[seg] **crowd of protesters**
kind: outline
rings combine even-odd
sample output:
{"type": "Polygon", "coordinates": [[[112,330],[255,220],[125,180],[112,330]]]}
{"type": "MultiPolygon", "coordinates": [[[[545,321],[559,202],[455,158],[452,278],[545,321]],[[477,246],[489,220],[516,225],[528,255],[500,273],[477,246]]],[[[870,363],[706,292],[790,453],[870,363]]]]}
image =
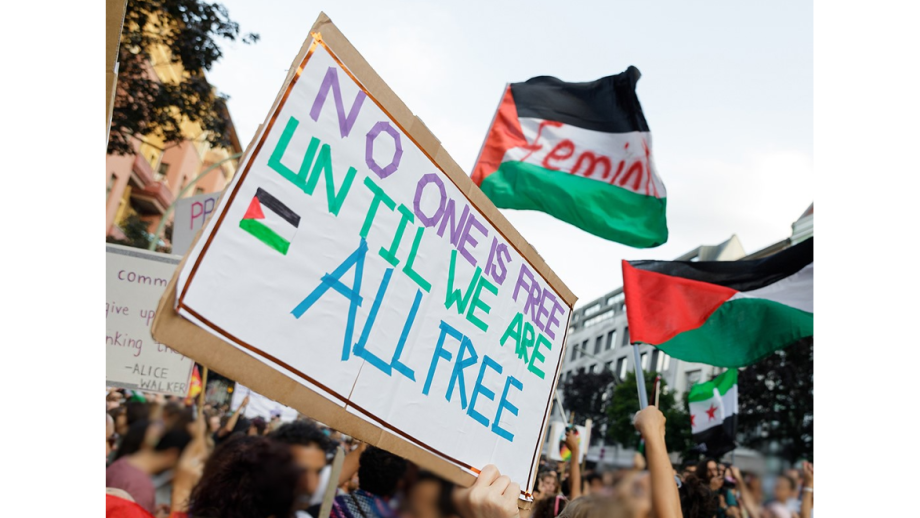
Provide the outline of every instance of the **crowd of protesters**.
{"type": "MultiPolygon", "coordinates": [[[[106,433],[106,469],[107,516],[178,518],[319,518],[325,494],[334,494],[329,514],[333,518],[674,518],[811,518],[813,505],[813,467],[808,463],[779,475],[769,496],[765,496],[760,477],[713,459],[686,462],[678,469],[672,464],[666,448],[664,415],[652,406],[636,414],[635,425],[645,443],[645,456],[637,454],[631,468],[612,471],[583,471],[577,460],[556,463],[543,460],[534,488],[523,488],[491,466],[484,467],[472,487],[462,489],[396,456],[343,435],[305,417],[284,424],[275,413],[268,419],[243,417],[248,398],[236,409],[206,405],[199,416],[189,400],[112,389],[107,396],[106,433]],[[330,481],[332,458],[340,446],[345,453],[339,478],[330,481]],[[534,495],[531,509],[521,510],[518,505],[521,489],[534,495]]],[[[573,460],[580,458],[578,438],[570,434],[565,438],[573,460]]]]}

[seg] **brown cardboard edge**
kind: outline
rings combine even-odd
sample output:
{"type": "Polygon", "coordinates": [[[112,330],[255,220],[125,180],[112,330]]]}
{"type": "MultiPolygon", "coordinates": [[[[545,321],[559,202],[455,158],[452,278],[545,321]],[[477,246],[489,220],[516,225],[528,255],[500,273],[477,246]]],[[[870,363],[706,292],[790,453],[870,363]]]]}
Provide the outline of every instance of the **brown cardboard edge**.
{"type": "Polygon", "coordinates": [[[572,309],[577,300],[576,296],[548,265],[539,254],[510,223],[441,145],[439,141],[419,117],[414,115],[325,14],[321,13],[317,23],[323,39],[347,67],[364,86],[437,164],[461,191],[475,208],[485,215],[496,228],[546,280],[572,309]]]}
{"type": "Polygon", "coordinates": [[[127,0],[106,0],[106,72],[112,72],[116,63],[126,11],[127,0]]]}

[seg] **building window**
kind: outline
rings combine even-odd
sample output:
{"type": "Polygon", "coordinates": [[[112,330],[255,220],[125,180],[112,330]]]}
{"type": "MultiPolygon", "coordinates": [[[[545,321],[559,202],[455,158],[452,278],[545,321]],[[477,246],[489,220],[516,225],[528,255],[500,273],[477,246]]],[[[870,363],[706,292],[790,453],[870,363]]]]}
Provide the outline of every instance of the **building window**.
{"type": "Polygon", "coordinates": [[[621,381],[625,379],[626,374],[627,370],[627,359],[624,357],[617,360],[616,369],[616,374],[617,378],[621,381]]]}
{"type": "Polygon", "coordinates": [[[168,173],[169,168],[169,164],[161,162],[158,167],[157,171],[155,174],[155,180],[159,182],[166,182],[166,177],[168,173]]]}
{"type": "Polygon", "coordinates": [[[606,305],[611,306],[609,305],[616,304],[625,300],[625,296],[622,292],[607,298],[609,299],[606,300],[606,305]]]}
{"type": "Polygon", "coordinates": [[[660,372],[664,372],[668,370],[670,362],[670,358],[667,354],[660,350],[656,350],[656,371],[660,372]]]}
{"type": "Polygon", "coordinates": [[[595,341],[594,353],[595,355],[600,354],[603,341],[603,336],[598,336],[595,341]]]}
{"type": "Polygon", "coordinates": [[[577,343],[572,345],[572,348],[571,361],[577,360],[578,356],[578,345],[577,343]]]}
{"type": "Polygon", "coordinates": [[[195,191],[195,195],[205,194],[204,193],[204,188],[200,187],[196,187],[195,191]]]}
{"type": "Polygon", "coordinates": [[[604,363],[603,371],[606,372],[611,371],[612,367],[612,361],[608,361],[604,363]]]}
{"type": "Polygon", "coordinates": [[[607,335],[606,345],[605,346],[605,350],[609,350],[612,348],[616,338],[616,329],[610,331],[607,335]]]}
{"type": "Polygon", "coordinates": [[[701,375],[701,370],[695,370],[693,371],[688,371],[686,375],[687,377],[687,389],[689,390],[692,386],[700,381],[701,375]]]}
{"type": "Polygon", "coordinates": [[[629,345],[629,337],[628,326],[624,328],[623,339],[623,341],[622,345],[625,346],[629,345]]]}
{"type": "Polygon", "coordinates": [[[648,353],[642,353],[640,356],[641,362],[641,366],[643,371],[648,371],[649,361],[648,353]]]}
{"type": "Polygon", "coordinates": [[[589,340],[585,339],[580,348],[581,349],[580,354],[583,358],[587,353],[588,349],[589,340]]]}
{"type": "Polygon", "coordinates": [[[601,305],[599,304],[595,304],[591,306],[590,306],[584,310],[584,316],[588,316],[592,315],[596,313],[601,310],[601,305]]]}
{"type": "Polygon", "coordinates": [[[613,318],[615,316],[615,312],[613,310],[609,310],[597,315],[587,319],[584,323],[584,327],[589,327],[613,318]]]}

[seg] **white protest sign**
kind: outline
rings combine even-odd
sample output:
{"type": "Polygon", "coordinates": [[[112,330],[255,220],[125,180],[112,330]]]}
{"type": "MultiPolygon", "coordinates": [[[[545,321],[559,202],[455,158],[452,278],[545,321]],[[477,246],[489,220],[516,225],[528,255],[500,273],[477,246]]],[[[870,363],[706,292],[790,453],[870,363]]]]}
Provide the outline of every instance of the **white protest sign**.
{"type": "Polygon", "coordinates": [[[106,385],[185,397],[188,391],[194,361],[166,346],[158,343],[151,336],[149,328],[153,320],[158,302],[179,262],[179,257],[111,244],[106,244],[106,385]]]}
{"type": "Polygon", "coordinates": [[[242,415],[247,418],[261,417],[269,422],[273,414],[279,415],[282,422],[290,422],[296,420],[298,416],[298,412],[294,409],[281,404],[257,393],[253,392],[248,388],[238,382],[232,394],[230,407],[235,410],[241,405],[243,400],[248,396],[250,400],[242,415]]]}
{"type": "Polygon", "coordinates": [[[180,199],[176,203],[172,235],[172,253],[178,255],[184,255],[190,246],[198,230],[203,227],[206,220],[216,207],[220,194],[219,192],[198,195],[180,199]]]}
{"type": "MultiPolygon", "coordinates": [[[[567,461],[571,459],[571,452],[565,444],[565,437],[568,425],[564,422],[559,421],[555,421],[551,423],[549,435],[550,437],[548,456],[551,460],[558,461],[567,461]]],[[[579,439],[579,457],[577,461],[580,464],[584,459],[588,446],[589,434],[587,428],[576,424],[575,429],[579,439]]]]}
{"type": "MultiPolygon", "coordinates": [[[[474,474],[490,462],[525,488],[532,486],[574,296],[440,148],[428,131],[395,97],[323,15],[317,25],[328,27],[330,45],[317,32],[297,63],[265,124],[177,277],[175,306],[178,314],[273,369],[280,379],[250,378],[240,359],[227,366],[238,380],[299,402],[291,380],[341,408],[339,415],[325,411],[322,421],[343,432],[377,442],[410,456],[417,448],[474,474]],[[413,446],[409,450],[392,441],[405,441],[413,446]]],[[[168,322],[158,332],[194,358],[212,354],[180,331],[182,322],[168,322]]],[[[309,416],[312,408],[295,406],[309,416]]]]}

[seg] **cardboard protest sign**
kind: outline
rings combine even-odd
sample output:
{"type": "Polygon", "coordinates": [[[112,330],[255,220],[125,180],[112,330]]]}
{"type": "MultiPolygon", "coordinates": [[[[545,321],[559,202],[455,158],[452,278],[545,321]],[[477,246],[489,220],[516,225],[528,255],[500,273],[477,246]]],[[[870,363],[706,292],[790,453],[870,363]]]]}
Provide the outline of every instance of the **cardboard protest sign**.
{"type": "MultiPolygon", "coordinates": [[[[548,456],[551,460],[558,461],[569,461],[571,458],[571,452],[565,444],[565,437],[568,424],[560,421],[553,421],[550,427],[550,436],[548,456]]],[[[580,463],[583,461],[587,451],[590,437],[588,429],[584,426],[576,425],[575,428],[579,438],[579,457],[576,462],[580,463]]]]}
{"type": "Polygon", "coordinates": [[[179,199],[176,203],[172,237],[172,254],[184,255],[189,248],[196,234],[216,207],[221,193],[208,193],[179,199]]]}
{"type": "Polygon", "coordinates": [[[106,0],[106,141],[108,143],[117,82],[117,76],[119,68],[118,53],[124,21],[127,1],[123,0],[106,0]]]}
{"type": "Polygon", "coordinates": [[[157,305],[180,260],[179,257],[116,245],[106,244],[106,385],[185,397],[188,391],[190,378],[194,362],[180,353],[154,340],[150,333],[150,325],[154,318],[157,305]]]}
{"type": "Polygon", "coordinates": [[[484,465],[492,463],[526,489],[532,487],[575,297],[448,155],[424,125],[396,97],[324,14],[319,16],[267,118],[215,212],[189,252],[161,302],[153,335],[206,365],[347,434],[398,454],[465,485],[484,465]]]}
{"type": "Polygon", "coordinates": [[[281,404],[257,393],[239,383],[237,383],[232,395],[230,406],[233,410],[239,408],[245,398],[249,396],[250,400],[242,415],[247,418],[261,417],[269,422],[273,414],[279,415],[281,422],[288,422],[296,420],[298,416],[298,412],[294,409],[281,404]]]}

